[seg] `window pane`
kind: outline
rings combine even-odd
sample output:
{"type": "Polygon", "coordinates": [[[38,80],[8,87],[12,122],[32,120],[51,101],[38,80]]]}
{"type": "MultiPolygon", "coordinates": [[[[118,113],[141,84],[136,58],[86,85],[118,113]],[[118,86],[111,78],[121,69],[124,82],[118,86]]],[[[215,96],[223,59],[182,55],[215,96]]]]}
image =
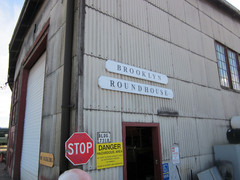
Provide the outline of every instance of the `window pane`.
{"type": "Polygon", "coordinates": [[[227,68],[226,59],[225,51],[223,46],[219,44],[216,44],[216,51],[218,63],[218,68],[219,72],[220,80],[221,85],[226,87],[230,87],[229,83],[228,74],[227,68]]]}
{"type": "Polygon", "coordinates": [[[236,54],[233,52],[229,50],[228,49],[228,54],[230,69],[231,73],[230,71],[233,87],[233,89],[238,90],[240,90],[239,87],[240,84],[239,79],[239,74],[238,70],[237,61],[236,54]]]}
{"type": "Polygon", "coordinates": [[[221,61],[218,61],[218,67],[221,68],[222,68],[221,61]]]}

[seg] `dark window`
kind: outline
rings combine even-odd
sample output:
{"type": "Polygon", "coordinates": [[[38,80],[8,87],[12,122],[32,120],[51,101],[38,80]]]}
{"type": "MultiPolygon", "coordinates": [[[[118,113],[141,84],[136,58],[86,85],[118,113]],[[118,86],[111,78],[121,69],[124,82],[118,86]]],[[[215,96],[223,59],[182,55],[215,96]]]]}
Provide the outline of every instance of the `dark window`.
{"type": "Polygon", "coordinates": [[[223,45],[216,43],[216,53],[218,62],[218,66],[220,82],[221,86],[236,90],[240,90],[240,85],[239,68],[240,70],[239,63],[239,55],[233,51],[229,49],[223,45]]]}

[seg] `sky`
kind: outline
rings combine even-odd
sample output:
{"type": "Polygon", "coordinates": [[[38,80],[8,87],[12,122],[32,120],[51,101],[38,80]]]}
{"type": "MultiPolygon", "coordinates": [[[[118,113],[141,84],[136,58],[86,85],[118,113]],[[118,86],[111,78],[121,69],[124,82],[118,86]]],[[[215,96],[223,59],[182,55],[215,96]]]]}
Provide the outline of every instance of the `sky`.
{"type": "MultiPolygon", "coordinates": [[[[7,127],[8,127],[9,123],[10,106],[11,102],[11,91],[8,86],[4,86],[7,81],[8,65],[8,56],[9,58],[8,46],[10,42],[14,29],[23,6],[24,0],[0,0],[0,25],[1,23],[0,30],[0,128],[7,127]]],[[[231,4],[240,9],[240,0],[228,0],[231,4]]]]}
{"type": "Polygon", "coordinates": [[[8,67],[8,56],[9,58],[8,46],[10,42],[16,23],[20,14],[20,12],[24,2],[24,0],[0,0],[0,25],[1,23],[0,30],[0,127],[8,127],[9,123],[10,106],[11,102],[11,92],[8,86],[4,86],[7,81],[8,67]]]}
{"type": "Polygon", "coordinates": [[[240,0],[227,0],[227,1],[240,10],[240,0]]]}

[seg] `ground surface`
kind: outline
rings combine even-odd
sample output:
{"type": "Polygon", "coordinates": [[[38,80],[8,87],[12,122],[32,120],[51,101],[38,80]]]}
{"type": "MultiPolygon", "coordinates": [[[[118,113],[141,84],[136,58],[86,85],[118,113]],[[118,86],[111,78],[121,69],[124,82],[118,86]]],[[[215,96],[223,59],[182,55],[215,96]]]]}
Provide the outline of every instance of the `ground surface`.
{"type": "Polygon", "coordinates": [[[1,162],[0,165],[0,180],[10,180],[11,179],[8,174],[6,168],[6,164],[3,162],[1,162]]]}

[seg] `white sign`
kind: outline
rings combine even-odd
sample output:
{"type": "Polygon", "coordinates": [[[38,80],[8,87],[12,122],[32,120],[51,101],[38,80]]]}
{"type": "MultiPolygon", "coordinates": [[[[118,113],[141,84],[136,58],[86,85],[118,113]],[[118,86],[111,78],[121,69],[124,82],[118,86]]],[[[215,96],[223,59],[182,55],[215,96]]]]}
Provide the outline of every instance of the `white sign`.
{"type": "Polygon", "coordinates": [[[171,147],[173,148],[171,149],[172,151],[172,161],[174,165],[175,163],[175,165],[180,163],[179,151],[179,147],[175,145],[171,147]]]}
{"type": "Polygon", "coordinates": [[[111,90],[125,92],[136,94],[146,95],[149,96],[158,97],[162,98],[173,99],[174,95],[173,96],[173,92],[171,89],[161,88],[162,87],[153,86],[145,84],[137,83],[135,82],[118,79],[104,76],[100,76],[98,80],[98,84],[102,89],[106,89],[111,90]]]}
{"type": "Polygon", "coordinates": [[[155,72],[154,72],[147,70],[139,68],[125,64],[117,62],[110,60],[109,59],[106,63],[106,69],[110,72],[111,72],[128,76],[137,78],[142,79],[159,83],[163,84],[167,84],[168,82],[168,77],[165,75],[155,72]]]}
{"type": "Polygon", "coordinates": [[[99,132],[98,131],[97,136],[98,143],[110,143],[111,141],[111,136],[110,132],[99,132]]]}

